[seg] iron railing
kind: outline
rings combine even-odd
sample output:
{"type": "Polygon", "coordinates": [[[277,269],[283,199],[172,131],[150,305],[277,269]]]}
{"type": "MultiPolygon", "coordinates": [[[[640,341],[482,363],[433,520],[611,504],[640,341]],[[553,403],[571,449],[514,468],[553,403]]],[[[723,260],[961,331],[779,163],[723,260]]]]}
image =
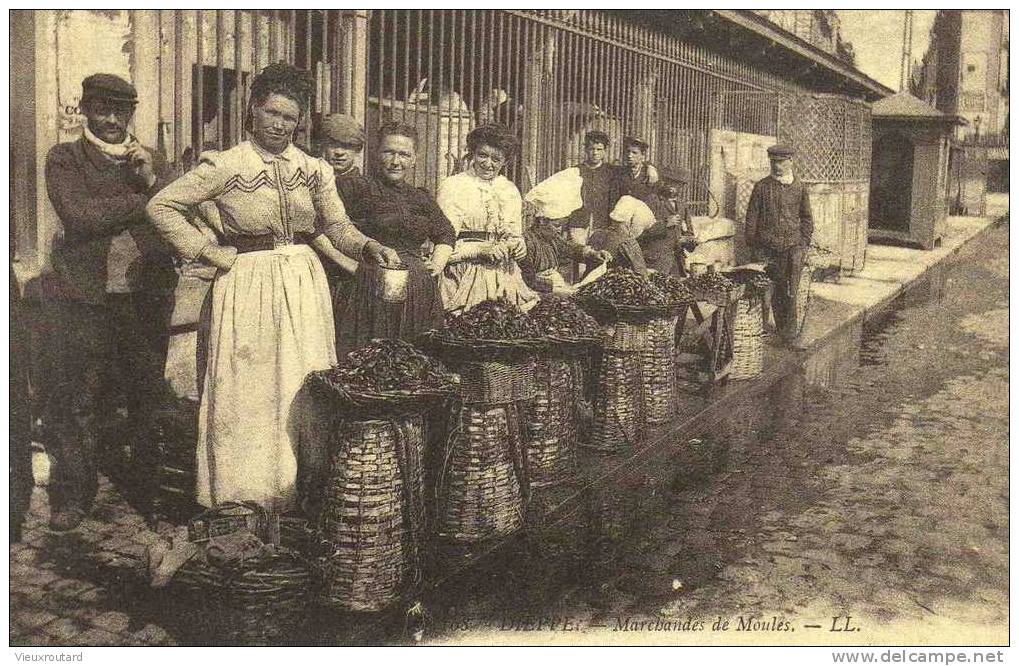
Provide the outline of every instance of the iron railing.
{"type": "Polygon", "coordinates": [[[353,108],[351,77],[356,69],[349,41],[343,38],[344,31],[350,29],[345,17],[350,13],[337,10],[161,10],[158,14],[159,47],[158,52],[158,92],[159,144],[180,170],[186,170],[202,150],[228,148],[243,140],[246,106],[253,75],[269,64],[282,60],[312,71],[315,79],[314,102],[300,124],[296,140],[304,147],[310,147],[314,120],[320,115],[339,111],[350,112],[353,108]]]}
{"type": "MultiPolygon", "coordinates": [[[[713,122],[712,105],[719,92],[787,90],[793,86],[743,60],[675,39],[668,25],[644,25],[610,12],[578,10],[379,10],[372,13],[369,25],[369,68],[366,123],[369,136],[382,121],[395,118],[416,125],[422,148],[413,178],[415,184],[434,190],[440,180],[460,169],[465,155],[467,134],[478,125],[495,121],[510,126],[520,139],[522,151],[507,172],[523,191],[554,172],[581,160],[583,133],[595,128],[611,136],[610,160],[620,161],[622,137],[631,134],[651,144],[651,159],[662,171],[683,170],[693,175],[692,199],[707,209],[708,134],[713,122]]],[[[752,100],[740,99],[748,118],[752,113],[752,100]]]]}
{"type": "Polygon", "coordinates": [[[201,150],[227,148],[241,141],[252,75],[270,63],[281,59],[315,72],[316,98],[298,130],[297,143],[311,149],[314,122],[321,114],[355,111],[363,102],[371,158],[374,128],[393,117],[414,124],[419,135],[419,159],[412,181],[433,191],[440,180],[462,168],[467,134],[480,123],[500,122],[515,130],[523,147],[507,172],[523,191],[553,172],[581,160],[583,134],[590,129],[601,129],[611,136],[610,160],[621,160],[621,138],[632,134],[651,144],[651,160],[665,173],[680,169],[692,176],[691,200],[707,212],[708,134],[718,121],[717,104],[725,97],[730,128],[752,132],[762,124],[765,111],[753,93],[788,91],[796,87],[747,60],[677,39],[669,22],[686,20],[681,14],[654,22],[620,12],[577,10],[372,10],[367,27],[367,46],[362,53],[352,47],[350,12],[338,10],[163,10],[159,12],[159,143],[182,171],[190,167],[201,150]]]}

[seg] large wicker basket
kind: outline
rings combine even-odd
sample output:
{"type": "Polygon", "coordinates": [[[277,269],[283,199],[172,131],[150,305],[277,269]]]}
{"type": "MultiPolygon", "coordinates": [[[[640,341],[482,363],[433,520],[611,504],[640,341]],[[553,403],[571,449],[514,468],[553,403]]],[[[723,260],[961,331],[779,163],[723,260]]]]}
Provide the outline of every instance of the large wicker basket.
{"type": "Polygon", "coordinates": [[[535,399],[526,405],[525,438],[527,465],[531,487],[551,485],[567,479],[574,473],[576,462],[576,441],[577,395],[574,386],[572,359],[544,358],[538,361],[536,374],[537,388],[535,399]]]}
{"type": "Polygon", "coordinates": [[[758,377],[763,370],[764,352],[762,300],[755,296],[746,296],[736,302],[733,327],[733,353],[728,377],[733,380],[744,380],[758,377]]]}
{"type": "Polygon", "coordinates": [[[509,360],[487,361],[472,361],[452,365],[461,377],[460,394],[463,402],[487,404],[500,404],[531,400],[536,394],[535,361],[531,356],[509,360]]]}
{"type": "Polygon", "coordinates": [[[589,448],[610,452],[626,451],[643,440],[645,419],[643,405],[640,352],[603,349],[596,356],[597,386],[593,401],[593,416],[590,438],[584,445],[589,448]]]}
{"type": "Polygon", "coordinates": [[[460,407],[458,423],[451,434],[439,478],[438,532],[442,536],[461,542],[477,542],[509,534],[522,527],[528,486],[526,465],[527,457],[523,452],[519,410],[513,403],[501,405],[465,404],[460,407]]]}
{"type": "MultiPolygon", "coordinates": [[[[176,573],[172,582],[173,589],[196,600],[196,613],[190,615],[210,644],[235,645],[272,645],[285,644],[292,640],[296,630],[305,619],[313,578],[313,567],[302,551],[305,543],[290,540],[300,535],[295,531],[280,532],[281,543],[271,555],[226,566],[215,566],[199,556],[190,559],[176,573]]],[[[207,511],[203,516],[210,517],[228,504],[207,511]]]]}
{"type": "Polygon", "coordinates": [[[396,601],[416,583],[420,566],[420,544],[424,514],[422,462],[424,436],[422,416],[408,415],[388,420],[346,421],[340,423],[336,435],[330,475],[326,484],[323,508],[319,521],[319,538],[326,551],[321,560],[323,597],[329,605],[348,611],[379,611],[396,601]]]}
{"type": "Polygon", "coordinates": [[[666,422],[674,416],[676,409],[676,397],[675,374],[673,366],[674,356],[676,318],[651,320],[647,325],[647,343],[640,353],[643,411],[645,419],[648,423],[657,424],[666,422]]]}

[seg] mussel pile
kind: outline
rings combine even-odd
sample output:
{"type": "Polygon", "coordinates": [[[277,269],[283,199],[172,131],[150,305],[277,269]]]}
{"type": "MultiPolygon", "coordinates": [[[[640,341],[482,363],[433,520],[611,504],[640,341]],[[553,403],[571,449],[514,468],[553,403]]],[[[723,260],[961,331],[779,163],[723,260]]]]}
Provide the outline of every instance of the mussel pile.
{"type": "Polygon", "coordinates": [[[660,273],[652,273],[648,278],[650,283],[664,293],[669,304],[674,305],[680,305],[690,303],[695,300],[694,296],[683,281],[673,276],[660,273]]]}
{"type": "Polygon", "coordinates": [[[618,306],[664,307],[669,304],[665,293],[654,285],[646,278],[632,269],[617,268],[608,270],[603,277],[580,288],[577,293],[577,299],[618,306]]]}
{"type": "Polygon", "coordinates": [[[489,300],[479,303],[460,315],[447,314],[445,320],[446,333],[452,337],[462,339],[499,340],[518,340],[538,338],[542,335],[530,318],[515,305],[504,300],[489,300]]]}
{"type": "Polygon", "coordinates": [[[595,338],[599,335],[600,329],[596,320],[584,311],[572,300],[563,298],[544,298],[527,314],[530,318],[542,335],[565,339],[595,338]]]}
{"type": "Polygon", "coordinates": [[[333,368],[314,373],[315,378],[328,384],[341,385],[353,390],[376,392],[396,390],[441,390],[451,388],[458,379],[438,361],[424,354],[405,341],[389,339],[374,339],[365,346],[349,353],[333,368]]]}

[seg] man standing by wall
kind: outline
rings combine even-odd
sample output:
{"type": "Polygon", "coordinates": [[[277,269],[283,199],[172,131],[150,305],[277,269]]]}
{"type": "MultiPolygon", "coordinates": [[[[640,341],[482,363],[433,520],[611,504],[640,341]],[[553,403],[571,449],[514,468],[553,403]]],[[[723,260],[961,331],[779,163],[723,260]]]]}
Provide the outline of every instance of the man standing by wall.
{"type": "Polygon", "coordinates": [[[751,251],[766,262],[768,274],[774,282],[773,309],[779,336],[785,345],[792,348],[799,348],[800,323],[797,317],[797,297],[800,278],[813,232],[813,222],[807,190],[803,183],[794,175],[792,161],[794,149],[780,144],[767,148],[771,166],[771,174],[755,184],[748,205],[746,217],[746,239],[751,251]]]}
{"type": "Polygon", "coordinates": [[[137,103],[137,92],[129,82],[110,74],[93,74],[82,82],[81,109],[86,118],[81,139],[53,146],[46,157],[45,174],[48,195],[63,226],[63,236],[53,252],[54,277],[46,291],[47,331],[53,335],[44,383],[46,392],[44,416],[55,464],[51,488],[51,529],[62,532],[76,528],[90,511],[97,489],[97,451],[103,418],[112,410],[102,408],[114,391],[113,377],[121,376],[128,407],[134,478],[139,487],[152,486],[153,440],[150,425],[151,412],[162,394],[169,298],[176,277],[169,255],[144,215],[147,202],[166,182],[170,174],[164,160],[129,134],[128,126],[137,103]]]}

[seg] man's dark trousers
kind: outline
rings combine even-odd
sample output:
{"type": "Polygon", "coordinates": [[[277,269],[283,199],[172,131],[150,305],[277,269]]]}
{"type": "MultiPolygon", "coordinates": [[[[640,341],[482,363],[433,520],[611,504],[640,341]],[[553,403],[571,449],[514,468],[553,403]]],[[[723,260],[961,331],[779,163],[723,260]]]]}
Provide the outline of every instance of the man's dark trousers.
{"type": "Polygon", "coordinates": [[[765,248],[760,251],[766,261],[766,270],[773,283],[772,306],[778,334],[784,340],[794,339],[799,335],[801,323],[797,317],[799,284],[804,265],[806,250],[802,245],[795,245],[782,250],[765,248]]]}
{"type": "Polygon", "coordinates": [[[46,373],[47,395],[44,410],[48,444],[55,459],[54,476],[50,483],[51,503],[58,510],[69,505],[90,507],[97,490],[97,471],[100,443],[107,420],[112,414],[116,393],[125,395],[128,414],[127,441],[137,464],[132,466],[133,483],[138,489],[151,488],[156,460],[151,415],[164,396],[163,368],[165,363],[170,297],[166,292],[107,294],[104,304],[98,305],[72,300],[57,299],[47,302],[47,328],[53,337],[49,345],[50,362],[46,373]]]}

